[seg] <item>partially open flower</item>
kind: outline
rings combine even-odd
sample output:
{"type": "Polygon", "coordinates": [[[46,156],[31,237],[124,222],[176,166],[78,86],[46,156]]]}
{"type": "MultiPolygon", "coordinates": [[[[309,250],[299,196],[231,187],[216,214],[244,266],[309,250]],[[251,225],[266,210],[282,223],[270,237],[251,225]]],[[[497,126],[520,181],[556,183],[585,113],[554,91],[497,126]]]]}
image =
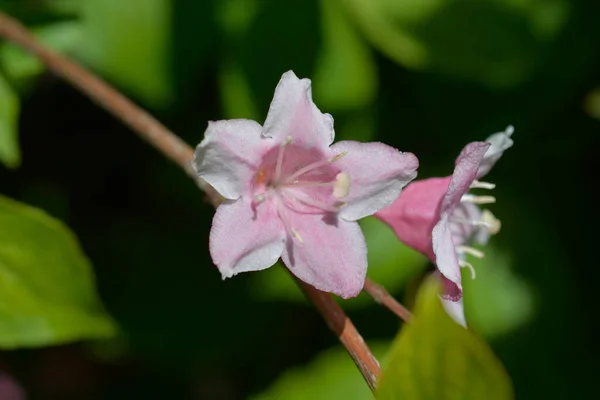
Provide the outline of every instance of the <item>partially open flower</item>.
{"type": "Polygon", "coordinates": [[[417,160],[413,154],[401,152],[382,143],[364,143],[344,141],[331,145],[334,139],[333,118],[328,114],[322,114],[311,100],[310,79],[299,79],[290,71],[283,75],[277,87],[264,127],[253,121],[241,119],[211,122],[195,154],[194,166],[199,176],[209,183],[227,200],[217,208],[210,234],[210,250],[213,261],[225,279],[241,272],[262,270],[274,264],[280,257],[294,275],[318,289],[335,293],[345,298],[356,296],[363,287],[367,267],[366,248],[364,237],[356,220],[372,214],[396,200],[402,188],[416,176],[417,160]]]}
{"type": "Polygon", "coordinates": [[[475,278],[475,269],[466,259],[467,254],[479,258],[484,256],[482,251],[469,246],[472,242],[485,244],[490,236],[500,231],[500,221],[488,210],[479,207],[496,201],[495,197],[487,195],[475,195],[469,191],[478,189],[489,190],[494,189],[494,184],[478,180],[489,171],[505,150],[512,146],[512,138],[513,129],[510,125],[505,131],[492,135],[484,142],[469,143],[462,151],[456,161],[453,175],[443,178],[434,178],[416,181],[407,186],[397,200],[390,206],[376,213],[375,216],[389,225],[395,232],[399,239],[428,257],[434,262],[443,277],[445,289],[444,299],[455,302],[460,300],[462,296],[461,268],[468,268],[475,278]]]}

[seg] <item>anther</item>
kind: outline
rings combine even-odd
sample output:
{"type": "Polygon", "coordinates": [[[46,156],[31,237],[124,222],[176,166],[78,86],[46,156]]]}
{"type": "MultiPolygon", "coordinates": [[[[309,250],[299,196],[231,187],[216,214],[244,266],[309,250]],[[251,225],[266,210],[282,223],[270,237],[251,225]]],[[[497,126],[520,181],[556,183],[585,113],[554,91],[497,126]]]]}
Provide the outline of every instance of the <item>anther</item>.
{"type": "Polygon", "coordinates": [[[492,183],[475,180],[471,183],[470,188],[473,189],[486,189],[491,190],[495,188],[497,186],[496,185],[492,183]]]}
{"type": "Polygon", "coordinates": [[[482,258],[484,257],[484,253],[481,251],[469,246],[456,246],[456,251],[463,254],[468,254],[481,259],[482,258]]]}
{"type": "Polygon", "coordinates": [[[461,202],[468,202],[470,203],[479,205],[495,203],[497,199],[493,196],[478,196],[470,194],[466,194],[461,197],[461,202]]]}
{"type": "Polygon", "coordinates": [[[334,186],[333,196],[337,198],[342,198],[348,195],[350,190],[350,186],[351,180],[349,174],[345,172],[341,172],[336,175],[336,179],[333,186],[334,186]]]}
{"type": "Polygon", "coordinates": [[[346,150],[329,159],[328,160],[329,163],[333,163],[333,162],[337,161],[346,155],[347,155],[348,151],[349,150],[346,150]]]}
{"type": "Polygon", "coordinates": [[[469,269],[471,273],[471,278],[475,280],[476,274],[474,267],[468,262],[464,260],[459,260],[459,263],[460,267],[464,268],[465,267],[469,269]]]}
{"type": "Polygon", "coordinates": [[[298,231],[293,228],[292,227],[291,231],[295,238],[302,244],[304,243],[304,241],[300,234],[299,235],[298,231]]]}
{"type": "Polygon", "coordinates": [[[494,216],[493,213],[488,210],[483,210],[482,214],[481,215],[481,222],[485,223],[489,233],[493,235],[497,234],[500,231],[501,227],[501,221],[494,216]]]}

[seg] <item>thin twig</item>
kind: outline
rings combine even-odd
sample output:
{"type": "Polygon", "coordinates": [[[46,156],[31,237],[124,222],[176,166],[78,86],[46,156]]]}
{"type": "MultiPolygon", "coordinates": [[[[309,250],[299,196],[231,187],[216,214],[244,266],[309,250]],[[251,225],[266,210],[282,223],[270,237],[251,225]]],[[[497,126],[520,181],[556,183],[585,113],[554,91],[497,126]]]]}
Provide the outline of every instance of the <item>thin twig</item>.
{"type": "Polygon", "coordinates": [[[318,290],[312,286],[306,284],[294,277],[297,282],[304,293],[321,312],[324,316],[327,315],[325,319],[330,329],[334,332],[345,347],[359,369],[371,390],[375,390],[377,381],[380,371],[380,367],[379,363],[349,318],[342,309],[332,298],[329,294],[318,290]]]}
{"type": "Polygon", "coordinates": [[[369,294],[377,303],[379,303],[391,311],[401,319],[406,322],[410,321],[411,315],[410,311],[401,304],[393,297],[389,293],[384,287],[375,283],[368,278],[366,278],[363,290],[369,294]]]}
{"type": "MultiPolygon", "coordinates": [[[[101,79],[73,61],[45,47],[19,22],[0,11],[0,36],[18,45],[35,55],[52,71],[63,78],[123,122],[142,138],[147,141],[197,181],[200,187],[208,196],[213,205],[218,206],[221,200],[217,192],[205,182],[198,180],[191,166],[194,150],[149,114],[137,106],[101,79]]],[[[301,281],[297,281],[302,290],[320,312],[327,323],[345,347],[359,369],[370,388],[374,390],[380,371],[379,364],[349,318],[329,294],[320,291],[301,281]]]]}

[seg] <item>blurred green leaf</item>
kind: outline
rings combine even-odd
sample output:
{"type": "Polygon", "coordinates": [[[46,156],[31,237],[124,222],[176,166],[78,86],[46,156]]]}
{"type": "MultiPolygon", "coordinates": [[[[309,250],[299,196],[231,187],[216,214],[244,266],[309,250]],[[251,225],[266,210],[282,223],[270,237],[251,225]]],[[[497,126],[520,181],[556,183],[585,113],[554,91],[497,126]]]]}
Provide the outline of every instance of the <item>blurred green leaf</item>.
{"type": "Polygon", "coordinates": [[[590,92],[586,97],[584,101],[584,108],[588,115],[596,119],[600,119],[600,88],[596,88],[590,92]]]}
{"type": "Polygon", "coordinates": [[[174,82],[170,69],[170,42],[172,38],[172,3],[168,0],[88,0],[82,3],[82,37],[80,51],[81,56],[96,69],[144,100],[154,106],[162,106],[172,101],[174,94],[174,82]]]}
{"type": "Polygon", "coordinates": [[[3,75],[0,75],[0,161],[6,166],[10,168],[15,168],[19,166],[21,157],[18,141],[18,128],[17,130],[19,107],[19,100],[12,88],[5,79],[3,75]]]}
{"type": "Polygon", "coordinates": [[[391,291],[395,291],[404,287],[410,279],[425,269],[428,264],[427,258],[409,247],[401,243],[393,231],[386,225],[374,217],[368,217],[361,220],[360,224],[367,242],[369,266],[368,275],[377,282],[384,283],[387,289],[391,291]]]}
{"type": "Polygon", "coordinates": [[[342,110],[359,108],[372,103],[377,91],[377,73],[372,54],[370,49],[351,23],[338,0],[321,0],[321,25],[323,33],[323,43],[316,67],[313,89],[315,100],[323,109],[342,110]]]}
{"type": "Polygon", "coordinates": [[[73,235],[63,224],[39,210],[7,198],[0,196],[0,287],[0,348],[10,348],[51,345],[76,340],[112,337],[115,333],[115,324],[101,306],[94,287],[94,279],[91,266],[73,235]]]}
{"type": "Polygon", "coordinates": [[[271,267],[254,275],[250,280],[251,284],[251,289],[256,298],[268,300],[280,300],[296,302],[307,302],[306,298],[293,279],[281,261],[271,267]]]}
{"type": "Polygon", "coordinates": [[[336,141],[349,140],[361,141],[362,142],[372,141],[376,130],[376,118],[374,110],[374,107],[367,107],[360,109],[350,110],[346,112],[335,113],[335,136],[336,141]]]}
{"type": "Polygon", "coordinates": [[[61,14],[70,15],[74,15],[78,14],[81,10],[82,4],[85,3],[80,0],[43,0],[45,6],[57,13],[61,14]]]}
{"type": "Polygon", "coordinates": [[[224,62],[219,75],[219,84],[223,106],[223,112],[226,118],[245,118],[255,120],[260,120],[264,118],[256,109],[252,96],[247,77],[244,75],[242,70],[234,65],[224,62]]]}
{"type": "Polygon", "coordinates": [[[507,254],[503,253],[488,244],[484,249],[486,257],[473,262],[477,275],[476,279],[471,279],[469,271],[463,271],[464,275],[463,281],[465,312],[468,324],[477,332],[490,339],[507,334],[524,325],[533,317],[535,310],[534,294],[532,288],[516,275],[511,269],[511,261],[507,254]]]}
{"type": "MultiPolygon", "coordinates": [[[[20,81],[29,79],[43,72],[44,67],[41,61],[36,57],[16,46],[10,43],[4,43],[0,49],[0,60],[3,70],[10,79],[20,81]]],[[[81,27],[78,22],[69,21],[65,22],[59,22],[49,25],[32,29],[34,34],[43,44],[52,49],[59,52],[68,52],[74,49],[77,45],[81,36],[81,27]]]]}
{"type": "Polygon", "coordinates": [[[222,0],[218,2],[216,12],[216,18],[218,21],[220,27],[228,37],[233,38],[244,34],[248,30],[261,8],[261,4],[259,0],[222,0]]]}
{"type": "Polygon", "coordinates": [[[536,62],[541,61],[546,50],[565,24],[570,6],[565,0],[553,0],[546,2],[501,0],[484,2],[467,2],[459,0],[408,0],[404,1],[384,0],[344,0],[356,22],[374,45],[397,62],[409,68],[424,69],[464,80],[476,82],[494,88],[511,88],[528,79],[536,62]]]}
{"type": "Polygon", "coordinates": [[[27,26],[31,26],[49,24],[74,18],[76,9],[73,5],[78,2],[82,4],[81,0],[0,0],[0,9],[12,17],[18,20],[27,26]]]}
{"type": "Polygon", "coordinates": [[[513,398],[510,379],[500,362],[485,343],[470,331],[455,323],[445,312],[438,296],[440,285],[439,279],[434,275],[423,283],[418,295],[414,316],[410,323],[403,326],[401,333],[395,341],[379,384],[377,399],[409,399],[413,400],[428,399],[436,400],[451,399],[481,399],[500,400],[513,398]]]}
{"type": "MultiPolygon", "coordinates": [[[[390,57],[396,61],[410,68],[419,68],[424,66],[428,60],[428,55],[424,46],[412,34],[389,18],[391,12],[385,9],[383,0],[341,0],[365,35],[373,44],[390,57]]],[[[394,6],[400,6],[403,2],[397,1],[390,4],[394,6]]],[[[408,9],[421,9],[425,7],[419,6],[408,9]]]]}
{"type": "MultiPolygon", "coordinates": [[[[252,398],[254,400],[331,400],[335,399],[354,400],[368,400],[373,398],[371,392],[345,349],[340,346],[324,351],[306,366],[294,368],[283,373],[273,385],[264,392],[252,398]]],[[[376,343],[371,345],[371,349],[377,358],[381,360],[381,356],[388,350],[390,344],[376,343]]]]}

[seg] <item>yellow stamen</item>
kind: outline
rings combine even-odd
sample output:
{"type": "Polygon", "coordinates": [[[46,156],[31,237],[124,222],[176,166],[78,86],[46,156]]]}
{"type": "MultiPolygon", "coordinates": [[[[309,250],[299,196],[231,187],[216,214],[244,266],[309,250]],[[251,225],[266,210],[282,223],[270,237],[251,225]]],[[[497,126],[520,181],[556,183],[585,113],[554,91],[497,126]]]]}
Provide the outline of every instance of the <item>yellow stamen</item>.
{"type": "Polygon", "coordinates": [[[351,179],[349,174],[345,172],[341,172],[337,174],[336,179],[334,183],[334,187],[333,196],[337,198],[342,198],[348,195],[350,190],[351,179]]]}
{"type": "Polygon", "coordinates": [[[299,235],[298,231],[293,228],[292,227],[291,231],[295,238],[302,244],[304,243],[304,241],[300,234],[299,235]]]}
{"type": "Polygon", "coordinates": [[[346,150],[341,153],[340,153],[333,157],[328,160],[329,163],[332,163],[340,159],[346,155],[347,155],[348,151],[349,150],[346,150]]]}
{"type": "Polygon", "coordinates": [[[500,231],[501,227],[501,221],[494,216],[493,213],[486,209],[482,211],[481,217],[481,221],[485,223],[487,227],[490,234],[494,235],[498,233],[500,231]]]}

